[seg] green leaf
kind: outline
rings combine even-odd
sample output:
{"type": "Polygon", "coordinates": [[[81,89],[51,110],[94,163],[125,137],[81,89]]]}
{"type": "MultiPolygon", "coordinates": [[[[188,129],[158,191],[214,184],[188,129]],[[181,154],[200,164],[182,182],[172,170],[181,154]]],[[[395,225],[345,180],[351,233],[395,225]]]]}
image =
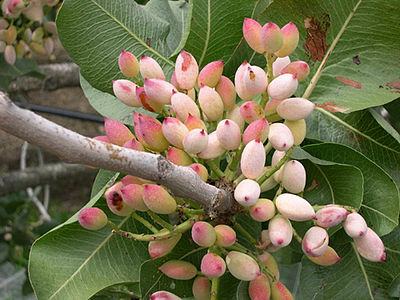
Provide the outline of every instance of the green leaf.
{"type": "Polygon", "coordinates": [[[226,272],[219,280],[219,286],[218,290],[217,299],[215,300],[237,299],[237,289],[232,287],[239,287],[241,281],[240,281],[234,277],[228,272],[226,272]]]}
{"type": "Polygon", "coordinates": [[[398,113],[400,110],[400,98],[397,98],[397,99],[385,105],[384,106],[384,107],[387,111],[389,113],[388,118],[389,121],[394,128],[399,132],[400,132],[400,121],[398,117],[398,113]]]}
{"type": "Polygon", "coordinates": [[[189,240],[188,236],[183,236],[172,252],[167,256],[155,259],[149,260],[143,263],[140,269],[140,288],[142,297],[145,299],[153,293],[160,290],[167,290],[177,295],[182,298],[192,296],[192,288],[193,280],[175,280],[170,278],[165,275],[158,269],[161,265],[170,260],[177,259],[189,262],[195,265],[199,269],[202,257],[206,254],[206,248],[194,248],[194,245],[189,240]]]}
{"type": "Polygon", "coordinates": [[[40,73],[38,66],[34,60],[30,59],[20,59],[16,60],[16,63],[12,66],[7,63],[4,58],[4,54],[0,54],[0,89],[7,90],[9,85],[14,78],[24,76],[30,76],[39,78],[44,80],[45,76],[40,73]]]}
{"type": "MultiPolygon", "coordinates": [[[[236,220],[248,234],[249,234],[256,240],[260,239],[262,227],[261,229],[261,223],[256,221],[249,216],[250,215],[241,214],[237,216],[236,220]]],[[[237,236],[238,242],[249,249],[251,249],[255,250],[255,247],[244,234],[237,230],[235,230],[237,234],[237,236]]]]}
{"type": "Polygon", "coordinates": [[[311,0],[275,0],[258,19],[262,24],[266,22],[276,22],[280,27],[291,21],[295,23],[300,33],[300,40],[297,48],[292,56],[292,60],[300,59],[309,63],[311,68],[311,74],[296,95],[300,95],[309,84],[306,94],[306,99],[311,92],[309,99],[320,104],[328,102],[332,102],[350,111],[355,111],[387,103],[398,97],[398,70],[400,66],[400,37],[397,33],[400,29],[400,11],[396,8],[400,6],[400,0],[389,1],[365,0],[329,0],[325,1],[311,0]],[[304,25],[308,25],[308,33],[304,25]]]}
{"type": "Polygon", "coordinates": [[[361,170],[354,166],[331,162],[321,160],[312,156],[307,152],[298,148],[296,148],[290,157],[301,161],[306,170],[307,176],[306,188],[305,189],[304,196],[312,205],[316,204],[320,205],[335,204],[349,205],[358,208],[360,208],[363,199],[364,183],[364,179],[361,170]]]}
{"type": "Polygon", "coordinates": [[[390,296],[399,298],[400,296],[400,273],[391,283],[388,288],[388,292],[390,296]]]}
{"type": "Polygon", "coordinates": [[[386,262],[370,262],[359,256],[351,244],[341,247],[335,247],[342,260],[330,267],[322,267],[315,264],[303,257],[299,291],[297,299],[373,299],[377,300],[384,299],[393,299],[388,293],[387,289],[395,278],[399,273],[398,263],[400,259],[400,228],[398,227],[392,233],[382,238],[386,248],[387,258],[386,262]]]}
{"type": "Polygon", "coordinates": [[[361,170],[364,178],[364,193],[363,202],[361,205],[360,214],[362,214],[371,228],[380,235],[386,234],[392,231],[398,224],[399,206],[399,193],[395,184],[388,174],[382,170],[379,166],[360,153],[344,145],[328,143],[304,146],[303,150],[320,159],[338,163],[352,165],[361,170]]]}
{"type": "Polygon", "coordinates": [[[248,288],[249,290],[249,282],[247,281],[240,281],[238,285],[237,284],[236,295],[235,300],[251,300],[250,296],[249,295],[248,288]]]}
{"type": "MultiPolygon", "coordinates": [[[[224,74],[231,77],[235,72],[239,65],[245,60],[249,60],[254,53],[244,40],[242,31],[243,21],[245,17],[257,17],[259,12],[264,9],[268,1],[253,0],[247,1],[213,0],[194,0],[193,16],[193,20],[190,33],[187,42],[185,46],[185,50],[191,53],[196,59],[200,67],[202,67],[211,61],[224,60],[224,74]]],[[[265,66],[265,59],[263,59],[265,66]]]]}
{"type": "Polygon", "coordinates": [[[381,116],[372,110],[368,110],[346,114],[336,113],[334,114],[322,109],[317,108],[307,119],[307,137],[321,141],[339,143],[347,145],[362,153],[383,168],[395,181],[400,187],[400,139],[398,135],[389,125],[385,124],[381,116]]]}
{"type": "MultiPolygon", "coordinates": [[[[139,281],[139,270],[141,263],[149,258],[146,243],[134,241],[112,233],[109,226],[97,231],[90,231],[83,228],[76,222],[72,223],[67,221],[65,224],[55,230],[51,231],[35,241],[30,254],[29,267],[30,281],[38,299],[72,299],[76,300],[87,299],[106,287],[116,284],[139,281]]],[[[109,218],[124,230],[135,232],[148,232],[141,224],[137,224],[131,217],[118,217],[110,213],[109,218]]],[[[105,201],[101,201],[100,207],[108,213],[105,201]]]]}
{"type": "Polygon", "coordinates": [[[57,26],[59,35],[64,47],[72,58],[81,68],[81,73],[94,88],[112,93],[112,80],[123,78],[122,74],[119,70],[117,62],[121,49],[132,52],[139,58],[143,55],[150,56],[158,61],[168,77],[172,74],[174,63],[168,58],[180,49],[186,37],[191,14],[191,3],[181,7],[182,2],[153,0],[148,8],[140,5],[130,0],[65,0],[57,17],[57,26]],[[159,5],[163,7],[162,11],[158,12],[159,5]],[[164,14],[161,19],[160,13],[164,14]]]}
{"type": "Polygon", "coordinates": [[[117,120],[125,124],[129,125],[133,124],[133,113],[134,111],[156,117],[157,114],[152,113],[140,107],[131,107],[126,105],[119,100],[114,96],[108,93],[99,90],[94,88],[87,82],[83,76],[80,76],[80,81],[82,89],[86,97],[89,101],[92,107],[100,114],[110,119],[117,120]]]}

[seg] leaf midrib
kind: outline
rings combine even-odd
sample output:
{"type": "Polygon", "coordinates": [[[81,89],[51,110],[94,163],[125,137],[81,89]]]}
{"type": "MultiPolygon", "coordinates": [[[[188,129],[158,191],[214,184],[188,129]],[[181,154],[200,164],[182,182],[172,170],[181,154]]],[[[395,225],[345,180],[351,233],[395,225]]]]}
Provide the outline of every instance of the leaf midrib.
{"type": "Polygon", "coordinates": [[[385,145],[380,143],[368,135],[360,131],[341,119],[334,115],[334,114],[327,111],[319,107],[317,107],[314,109],[326,115],[340,124],[346,127],[357,134],[377,145],[397,154],[400,154],[400,152],[385,145]]]}
{"type": "Polygon", "coordinates": [[[204,58],[207,51],[210,36],[211,28],[211,5],[210,0],[208,0],[207,9],[207,30],[206,37],[202,54],[199,60],[199,65],[200,67],[202,63],[204,58]]]}
{"type": "Polygon", "coordinates": [[[360,265],[360,268],[366,283],[371,300],[374,300],[374,296],[373,296],[371,288],[366,271],[359,254],[354,244],[354,242],[351,242],[351,244],[356,256],[358,264],[360,265]]]}
{"type": "Polygon", "coordinates": [[[325,173],[322,170],[317,164],[313,163],[313,164],[319,171],[322,175],[326,181],[330,191],[333,204],[335,204],[335,198],[333,188],[325,173]]]}
{"type": "MultiPolygon", "coordinates": [[[[104,240],[103,242],[99,244],[99,245],[88,257],[79,267],[60,287],[49,297],[49,300],[54,298],[68,283],[72,281],[77,274],[81,271],[83,267],[87,265],[90,260],[94,257],[94,255],[98,253],[98,252],[114,234],[110,233],[104,240]]],[[[126,216],[118,225],[118,227],[121,227],[130,217],[131,216],[126,216]]]]}
{"type": "Polygon", "coordinates": [[[128,28],[111,14],[102,6],[99,4],[94,0],[89,0],[107,15],[115,22],[119,25],[125,30],[136,40],[145,48],[150,52],[151,52],[173,67],[175,66],[173,62],[166,58],[158,52],[152,48],[150,47],[142,40],[128,28]]]}

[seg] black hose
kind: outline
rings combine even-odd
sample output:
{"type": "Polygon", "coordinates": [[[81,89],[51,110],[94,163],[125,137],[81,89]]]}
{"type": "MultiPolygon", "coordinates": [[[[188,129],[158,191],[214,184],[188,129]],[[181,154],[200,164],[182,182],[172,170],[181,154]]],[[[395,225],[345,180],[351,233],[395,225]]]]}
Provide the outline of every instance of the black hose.
{"type": "Polygon", "coordinates": [[[34,104],[29,103],[25,104],[20,102],[14,102],[17,106],[31,110],[37,112],[47,113],[71,118],[78,119],[86,121],[90,121],[100,123],[104,123],[104,119],[102,116],[90,114],[74,111],[68,110],[52,107],[34,104]]]}

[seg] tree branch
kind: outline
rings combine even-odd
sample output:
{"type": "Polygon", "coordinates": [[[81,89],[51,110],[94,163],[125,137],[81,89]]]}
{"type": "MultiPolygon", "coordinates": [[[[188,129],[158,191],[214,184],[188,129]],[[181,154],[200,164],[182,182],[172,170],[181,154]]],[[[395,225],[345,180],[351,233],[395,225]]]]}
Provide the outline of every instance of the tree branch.
{"type": "Polygon", "coordinates": [[[146,152],[141,152],[101,142],[85,137],[47,120],[27,110],[18,107],[12,103],[5,93],[0,92],[0,129],[40,147],[60,157],[64,162],[84,164],[128,174],[157,182],[169,189],[174,196],[192,199],[200,203],[209,214],[214,217],[221,213],[228,213],[234,202],[231,193],[203,182],[192,168],[174,165],[162,156],[146,152]]]}
{"type": "Polygon", "coordinates": [[[11,82],[8,88],[8,93],[23,92],[42,89],[49,90],[54,90],[58,88],[69,86],[79,86],[79,68],[76,64],[72,63],[61,63],[59,64],[53,64],[43,65],[39,66],[40,70],[46,77],[44,80],[37,78],[27,76],[19,77],[11,82]]]}
{"type": "Polygon", "coordinates": [[[40,185],[53,183],[65,178],[67,176],[73,176],[76,174],[93,174],[95,170],[79,165],[71,165],[63,163],[55,163],[42,166],[43,167],[35,167],[27,168],[23,171],[12,171],[0,175],[0,197],[10,193],[25,189],[29,187],[34,187],[40,185]]]}

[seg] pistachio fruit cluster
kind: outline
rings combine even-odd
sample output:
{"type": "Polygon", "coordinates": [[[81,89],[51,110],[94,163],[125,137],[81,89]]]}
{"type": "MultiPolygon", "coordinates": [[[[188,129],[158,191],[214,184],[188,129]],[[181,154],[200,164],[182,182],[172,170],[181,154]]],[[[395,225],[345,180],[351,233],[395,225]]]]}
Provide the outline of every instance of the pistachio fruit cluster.
{"type": "Polygon", "coordinates": [[[55,60],[54,51],[54,39],[57,34],[55,22],[48,21],[43,23],[45,14],[49,13],[58,4],[59,0],[1,0],[2,17],[0,15],[0,53],[4,53],[4,58],[8,64],[13,65],[16,60],[24,57],[29,58],[35,53],[41,55],[47,55],[51,59],[55,60]]]}
{"type": "MultiPolygon", "coordinates": [[[[342,223],[345,231],[354,241],[356,248],[364,258],[376,262],[385,260],[384,246],[377,234],[373,232],[355,208],[339,205],[312,206],[303,196],[306,183],[306,170],[300,161],[290,158],[293,148],[301,144],[306,136],[306,119],[313,111],[316,105],[306,98],[294,97],[299,83],[307,77],[311,69],[305,61],[290,62],[289,55],[297,48],[300,34],[293,22],[281,27],[269,22],[263,26],[251,19],[245,19],[243,25],[244,38],[252,49],[266,56],[266,69],[244,62],[238,67],[233,82],[223,75],[223,61],[210,62],[200,70],[195,58],[189,52],[181,51],[176,60],[174,72],[169,82],[157,61],[145,55],[139,61],[134,54],[123,50],[117,61],[121,71],[128,79],[114,80],[113,85],[114,95],[127,106],[140,107],[161,116],[157,118],[144,114],[134,112],[134,133],[125,125],[115,120],[105,119],[106,135],[94,139],[139,151],[147,151],[163,155],[172,163],[190,168],[205,182],[231,187],[232,197],[237,201],[237,209],[223,219],[216,215],[209,215],[190,200],[175,197],[160,185],[138,177],[127,175],[108,189],[104,195],[109,209],[118,216],[131,216],[150,230],[152,234],[136,234],[124,231],[112,224],[114,232],[136,240],[147,241],[150,258],[162,257],[171,252],[186,231],[190,231],[193,243],[206,250],[199,267],[186,260],[169,260],[159,267],[160,272],[176,280],[193,280],[193,295],[197,300],[215,299],[218,279],[227,272],[241,281],[249,281],[249,298],[254,299],[293,299],[291,293],[279,280],[279,268],[271,253],[291,244],[293,236],[301,244],[304,254],[317,265],[330,266],[339,261],[340,257],[329,245],[329,235],[327,229],[342,223]],[[236,214],[247,214],[257,222],[268,222],[260,237],[252,237],[236,220],[236,214]],[[303,238],[293,229],[292,222],[313,222],[303,238]],[[237,233],[241,234],[257,247],[255,253],[237,242],[237,233]],[[179,214],[178,222],[170,222],[158,215],[179,214]],[[271,199],[263,198],[260,193],[275,189],[277,194],[271,199]],[[269,151],[273,151],[271,163],[267,165],[269,151]],[[145,213],[149,218],[142,218],[145,213]]],[[[107,224],[107,217],[100,209],[92,207],[80,211],[78,222],[87,229],[99,229],[107,224]]],[[[181,299],[168,291],[157,291],[149,299],[181,299]]]]}

